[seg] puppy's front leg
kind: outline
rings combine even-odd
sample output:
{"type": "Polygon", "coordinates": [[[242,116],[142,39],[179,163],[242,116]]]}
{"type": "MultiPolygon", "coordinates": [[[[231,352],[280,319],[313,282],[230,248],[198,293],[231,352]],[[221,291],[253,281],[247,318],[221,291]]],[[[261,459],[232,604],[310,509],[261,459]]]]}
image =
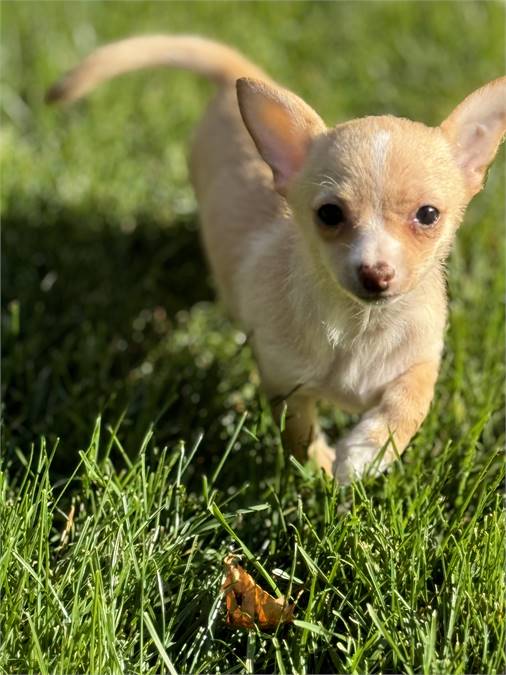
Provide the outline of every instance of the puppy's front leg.
{"type": "Polygon", "coordinates": [[[315,399],[307,396],[294,393],[286,401],[278,402],[273,402],[273,413],[278,425],[283,426],[282,437],[284,447],[301,461],[305,460],[308,449],[319,435],[319,430],[315,399]]]}
{"type": "Polygon", "coordinates": [[[321,437],[315,441],[310,449],[310,453],[319,465],[341,482],[348,482],[351,478],[361,476],[385,445],[386,449],[377,469],[380,473],[403,451],[424,420],[431,403],[439,366],[439,362],[424,362],[413,366],[387,386],[378,405],[366,413],[355,427],[332,450],[321,437]]]}

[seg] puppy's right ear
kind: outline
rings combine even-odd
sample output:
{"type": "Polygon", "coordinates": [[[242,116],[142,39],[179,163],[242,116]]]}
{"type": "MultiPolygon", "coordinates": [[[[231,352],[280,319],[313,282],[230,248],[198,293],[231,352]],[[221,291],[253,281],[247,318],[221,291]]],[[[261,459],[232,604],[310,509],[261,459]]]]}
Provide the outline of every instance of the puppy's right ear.
{"type": "Polygon", "coordinates": [[[326,131],[326,126],[314,110],[293,93],[258,80],[242,78],[237,81],[237,94],[240,111],[245,124],[262,157],[271,168],[273,172],[275,187],[280,194],[286,194],[287,187],[291,179],[301,168],[307,156],[311,143],[316,136],[326,131]]]}

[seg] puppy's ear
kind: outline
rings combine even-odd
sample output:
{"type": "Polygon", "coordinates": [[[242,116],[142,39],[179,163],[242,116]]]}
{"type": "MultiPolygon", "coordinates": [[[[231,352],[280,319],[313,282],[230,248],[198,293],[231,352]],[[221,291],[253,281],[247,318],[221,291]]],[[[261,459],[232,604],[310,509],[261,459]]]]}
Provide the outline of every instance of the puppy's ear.
{"type": "Polygon", "coordinates": [[[442,131],[453,146],[455,157],[464,174],[469,192],[472,196],[481,190],[486,170],[494,158],[500,144],[506,132],[506,76],[495,80],[472,93],[459,105],[441,125],[442,131]]]}
{"type": "Polygon", "coordinates": [[[261,155],[273,171],[275,187],[278,192],[284,195],[290,181],[303,165],[314,137],[326,131],[326,126],[314,110],[293,93],[258,80],[242,78],[237,81],[237,93],[240,111],[245,124],[261,155]]]}

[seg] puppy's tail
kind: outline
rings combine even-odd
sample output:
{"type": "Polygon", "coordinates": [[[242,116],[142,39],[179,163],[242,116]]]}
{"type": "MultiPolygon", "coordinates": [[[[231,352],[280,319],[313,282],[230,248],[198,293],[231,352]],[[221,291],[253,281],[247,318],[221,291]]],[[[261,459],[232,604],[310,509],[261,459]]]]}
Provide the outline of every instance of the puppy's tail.
{"type": "Polygon", "coordinates": [[[217,42],[197,36],[185,35],[148,35],[129,38],[103,46],[92,53],[77,66],[51,87],[46,94],[46,102],[73,101],[84,96],[102,82],[127,72],[152,67],[165,66],[193,71],[202,75],[222,86],[244,76],[267,80],[271,80],[260,69],[235,50],[217,42]]]}

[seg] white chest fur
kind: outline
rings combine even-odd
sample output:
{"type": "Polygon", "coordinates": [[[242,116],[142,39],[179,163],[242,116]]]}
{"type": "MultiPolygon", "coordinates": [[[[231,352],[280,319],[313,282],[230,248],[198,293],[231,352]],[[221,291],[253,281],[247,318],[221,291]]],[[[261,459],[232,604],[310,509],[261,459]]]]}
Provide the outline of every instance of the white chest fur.
{"type": "Polygon", "coordinates": [[[401,329],[394,335],[385,335],[385,331],[375,332],[371,329],[349,341],[343,338],[341,343],[335,341],[337,337],[335,326],[330,336],[326,326],[307,327],[306,335],[297,334],[289,344],[266,327],[258,327],[253,342],[263,375],[280,396],[296,388],[316,398],[334,402],[344,410],[351,412],[360,412],[374,405],[387,384],[401,374],[413,361],[414,356],[406,344],[401,329]]]}

